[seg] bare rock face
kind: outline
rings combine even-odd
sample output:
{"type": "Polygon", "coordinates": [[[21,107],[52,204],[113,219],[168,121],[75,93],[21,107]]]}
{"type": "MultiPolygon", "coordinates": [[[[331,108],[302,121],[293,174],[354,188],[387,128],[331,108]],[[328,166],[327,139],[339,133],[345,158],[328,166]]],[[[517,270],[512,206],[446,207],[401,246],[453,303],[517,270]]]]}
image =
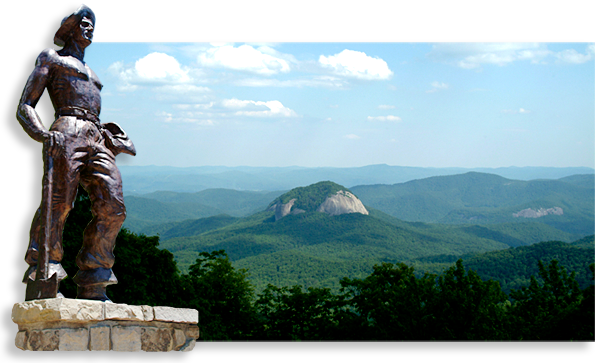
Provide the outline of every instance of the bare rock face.
{"type": "Polygon", "coordinates": [[[520,217],[525,218],[539,218],[548,215],[563,215],[563,209],[559,207],[547,208],[549,209],[540,208],[536,210],[530,208],[522,210],[517,213],[513,213],[513,217],[518,218],[520,217]]]}
{"type": "Polygon", "coordinates": [[[318,207],[317,211],[329,214],[329,215],[333,216],[350,213],[360,213],[365,215],[369,214],[360,200],[350,192],[341,190],[329,197],[318,207]]]}
{"type": "Polygon", "coordinates": [[[305,211],[301,209],[297,208],[296,208],[292,210],[292,208],[296,200],[295,198],[289,201],[289,202],[284,204],[280,203],[276,204],[270,208],[268,209],[270,210],[274,210],[275,214],[275,221],[276,221],[290,214],[295,215],[295,214],[304,213],[305,211]]]}
{"type": "Polygon", "coordinates": [[[298,187],[279,197],[272,203],[267,210],[275,213],[275,222],[288,215],[294,215],[307,212],[310,213],[319,212],[334,216],[351,213],[360,213],[365,215],[369,214],[361,201],[344,187],[329,181],[324,181],[305,187],[298,187]]]}

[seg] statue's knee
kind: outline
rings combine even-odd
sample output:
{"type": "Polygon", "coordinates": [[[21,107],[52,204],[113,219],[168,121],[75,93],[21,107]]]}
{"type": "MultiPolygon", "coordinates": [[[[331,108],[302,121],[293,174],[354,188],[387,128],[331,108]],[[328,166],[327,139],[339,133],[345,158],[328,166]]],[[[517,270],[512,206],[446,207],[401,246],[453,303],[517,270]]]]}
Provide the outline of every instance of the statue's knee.
{"type": "Polygon", "coordinates": [[[104,220],[108,220],[117,223],[123,223],[126,217],[126,211],[125,207],[123,203],[102,203],[100,205],[95,206],[95,213],[98,218],[104,220]]]}

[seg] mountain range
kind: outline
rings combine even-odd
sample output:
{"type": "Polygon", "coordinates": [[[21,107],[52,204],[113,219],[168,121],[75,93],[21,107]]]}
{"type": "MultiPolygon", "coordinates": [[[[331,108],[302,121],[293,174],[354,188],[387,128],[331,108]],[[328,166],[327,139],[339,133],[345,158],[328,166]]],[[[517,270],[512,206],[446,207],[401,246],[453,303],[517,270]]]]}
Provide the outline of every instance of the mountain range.
{"type": "Polygon", "coordinates": [[[255,191],[285,191],[298,187],[310,185],[320,181],[329,180],[350,188],[357,185],[388,184],[403,183],[408,181],[436,176],[463,174],[471,171],[492,174],[517,180],[556,179],[578,174],[595,174],[595,169],[584,167],[570,167],[564,168],[542,167],[468,168],[432,168],[393,166],[382,164],[359,167],[340,168],[324,167],[234,167],[212,166],[190,167],[150,166],[120,166],[125,195],[145,194],[157,191],[171,191],[192,193],[207,189],[218,188],[255,191]]]}
{"type": "Polygon", "coordinates": [[[225,250],[236,267],[247,269],[258,290],[271,283],[277,286],[296,285],[338,288],[339,277],[363,277],[370,273],[373,265],[382,262],[411,262],[429,271],[454,258],[529,246],[539,242],[555,240],[567,243],[593,233],[593,175],[579,175],[553,180],[520,181],[482,173],[471,172],[459,175],[435,177],[390,185],[370,185],[347,188],[332,182],[324,182],[283,192],[253,192],[221,189],[205,190],[195,193],[158,192],[126,197],[128,216],[125,226],[135,231],[149,235],[160,234],[162,247],[172,252],[184,272],[202,251],[225,250]],[[334,215],[317,211],[322,201],[339,192],[350,193],[363,202],[368,213],[353,213],[334,215]],[[288,214],[276,219],[273,206],[285,204],[295,199],[295,207],[304,212],[288,214]],[[536,214],[521,212],[530,209],[536,214]]]}
{"type": "MultiPolygon", "coordinates": [[[[543,229],[547,226],[578,238],[593,233],[595,180],[592,174],[570,176],[555,180],[540,180],[524,181],[508,179],[492,174],[470,172],[458,175],[434,177],[389,185],[361,185],[349,189],[367,206],[404,221],[449,224],[466,224],[483,225],[510,224],[510,229],[537,223],[543,229]]],[[[125,226],[135,232],[152,234],[157,225],[224,214],[235,217],[243,217],[266,210],[284,191],[261,192],[232,190],[218,188],[192,193],[184,193],[160,191],[141,195],[129,195],[125,197],[128,213],[125,226]]],[[[525,238],[532,243],[534,239],[543,237],[535,229],[523,227],[527,232],[525,238]]]]}
{"type": "Polygon", "coordinates": [[[593,234],[595,182],[594,175],[576,175],[555,180],[538,180],[524,181],[508,179],[492,174],[470,172],[460,175],[433,177],[390,185],[375,185],[357,186],[350,188],[365,204],[405,221],[413,221],[452,224],[476,224],[480,225],[534,221],[548,225],[565,232],[580,235],[593,234]]]}

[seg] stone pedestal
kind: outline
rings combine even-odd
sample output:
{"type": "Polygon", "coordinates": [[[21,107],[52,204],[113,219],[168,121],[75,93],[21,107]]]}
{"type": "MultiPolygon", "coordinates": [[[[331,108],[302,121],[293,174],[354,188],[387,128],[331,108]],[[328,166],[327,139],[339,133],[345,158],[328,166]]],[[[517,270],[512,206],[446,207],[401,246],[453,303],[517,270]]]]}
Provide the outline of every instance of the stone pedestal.
{"type": "Polygon", "coordinates": [[[199,335],[198,320],[198,311],[193,309],[184,309],[165,307],[138,306],[88,300],[58,298],[29,301],[15,304],[12,311],[12,320],[18,325],[19,329],[14,343],[19,349],[37,351],[83,351],[87,350],[142,351],[152,352],[181,351],[188,351],[192,350],[199,335]]]}

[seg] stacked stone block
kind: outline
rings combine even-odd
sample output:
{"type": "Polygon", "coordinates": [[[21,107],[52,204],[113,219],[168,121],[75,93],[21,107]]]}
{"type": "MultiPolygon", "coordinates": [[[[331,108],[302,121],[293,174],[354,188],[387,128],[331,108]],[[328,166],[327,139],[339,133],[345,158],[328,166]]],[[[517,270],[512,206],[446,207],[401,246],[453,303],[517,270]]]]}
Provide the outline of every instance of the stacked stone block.
{"type": "Polygon", "coordinates": [[[160,352],[173,351],[188,351],[192,350],[199,335],[197,310],[166,307],[137,306],[96,301],[58,298],[28,301],[13,305],[12,320],[20,327],[15,340],[15,345],[22,350],[43,351],[59,350],[64,351],[99,351],[103,350],[160,352]]]}

